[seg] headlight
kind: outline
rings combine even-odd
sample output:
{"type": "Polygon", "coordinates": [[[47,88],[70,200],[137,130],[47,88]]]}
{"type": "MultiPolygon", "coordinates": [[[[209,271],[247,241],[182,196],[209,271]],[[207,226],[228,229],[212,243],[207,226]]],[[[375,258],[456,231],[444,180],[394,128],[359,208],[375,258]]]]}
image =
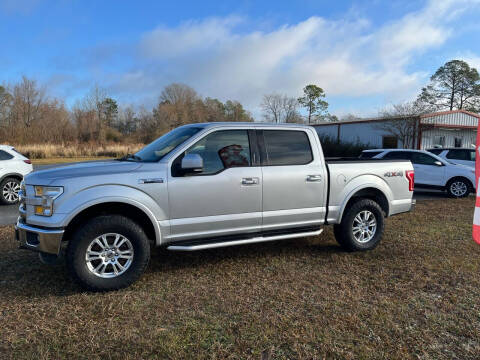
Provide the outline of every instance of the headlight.
{"type": "Polygon", "coordinates": [[[53,212],[53,206],[54,200],[60,196],[63,192],[63,187],[39,186],[34,186],[35,197],[42,199],[41,205],[35,205],[35,211],[34,211],[36,215],[45,216],[52,216],[53,212]]]}

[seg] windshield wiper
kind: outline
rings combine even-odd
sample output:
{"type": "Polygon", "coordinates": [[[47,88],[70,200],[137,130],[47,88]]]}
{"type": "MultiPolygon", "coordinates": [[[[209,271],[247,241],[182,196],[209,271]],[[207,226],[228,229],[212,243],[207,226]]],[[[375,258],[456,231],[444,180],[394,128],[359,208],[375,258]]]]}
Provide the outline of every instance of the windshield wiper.
{"type": "Polygon", "coordinates": [[[114,159],[116,160],[121,161],[132,161],[130,160],[137,161],[142,161],[142,158],[134,154],[128,154],[122,157],[114,159]]]}

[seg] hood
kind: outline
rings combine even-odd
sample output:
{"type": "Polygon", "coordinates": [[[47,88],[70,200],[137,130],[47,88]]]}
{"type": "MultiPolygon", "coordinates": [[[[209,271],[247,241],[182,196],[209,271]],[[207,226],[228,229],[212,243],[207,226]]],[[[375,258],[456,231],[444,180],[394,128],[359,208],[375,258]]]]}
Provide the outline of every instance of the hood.
{"type": "Polygon", "coordinates": [[[110,161],[87,162],[50,169],[35,171],[26,177],[26,183],[29,184],[42,185],[48,182],[49,183],[54,180],[105,175],[122,174],[133,171],[140,167],[143,163],[135,162],[110,160],[110,161]]]}

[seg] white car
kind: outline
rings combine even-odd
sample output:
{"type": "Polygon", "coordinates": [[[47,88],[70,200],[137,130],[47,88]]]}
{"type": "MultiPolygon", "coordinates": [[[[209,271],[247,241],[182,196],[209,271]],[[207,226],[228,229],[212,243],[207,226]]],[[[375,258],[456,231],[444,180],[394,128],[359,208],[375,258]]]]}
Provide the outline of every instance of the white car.
{"type": "Polygon", "coordinates": [[[463,148],[435,148],[426,150],[442,158],[447,160],[452,163],[464,165],[472,167],[475,167],[475,153],[476,153],[475,149],[463,148]]]}
{"type": "Polygon", "coordinates": [[[19,199],[20,184],[24,176],[32,172],[33,168],[30,160],[15,150],[12,146],[0,145],[0,204],[4,204],[9,205],[17,203],[19,199]]]}
{"type": "Polygon", "coordinates": [[[452,163],[447,160],[426,151],[419,150],[399,149],[373,149],[363,151],[360,157],[365,159],[408,160],[412,162],[414,169],[414,182],[416,188],[428,188],[440,190],[446,190],[451,197],[465,197],[475,191],[475,169],[467,166],[452,163]]]}

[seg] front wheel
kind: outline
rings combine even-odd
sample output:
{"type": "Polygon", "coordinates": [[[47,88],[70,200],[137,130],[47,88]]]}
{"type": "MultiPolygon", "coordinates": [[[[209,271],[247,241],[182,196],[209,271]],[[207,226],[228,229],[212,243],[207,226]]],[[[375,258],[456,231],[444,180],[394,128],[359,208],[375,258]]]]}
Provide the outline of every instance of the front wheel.
{"type": "Polygon", "coordinates": [[[334,232],[336,239],[341,246],[348,251],[359,251],[370,250],[376,247],[382,238],[384,227],[384,215],[382,210],[378,204],[374,201],[369,199],[361,199],[354,203],[346,209],[340,224],[334,226],[334,232]]]}
{"type": "Polygon", "coordinates": [[[74,234],[67,249],[67,266],[72,277],[83,287],[91,291],[106,291],[115,290],[127,287],[136,281],[147,267],[150,257],[150,248],[148,239],[143,230],[139,225],[130,219],[119,215],[101,216],[91,219],[74,234]]]}

